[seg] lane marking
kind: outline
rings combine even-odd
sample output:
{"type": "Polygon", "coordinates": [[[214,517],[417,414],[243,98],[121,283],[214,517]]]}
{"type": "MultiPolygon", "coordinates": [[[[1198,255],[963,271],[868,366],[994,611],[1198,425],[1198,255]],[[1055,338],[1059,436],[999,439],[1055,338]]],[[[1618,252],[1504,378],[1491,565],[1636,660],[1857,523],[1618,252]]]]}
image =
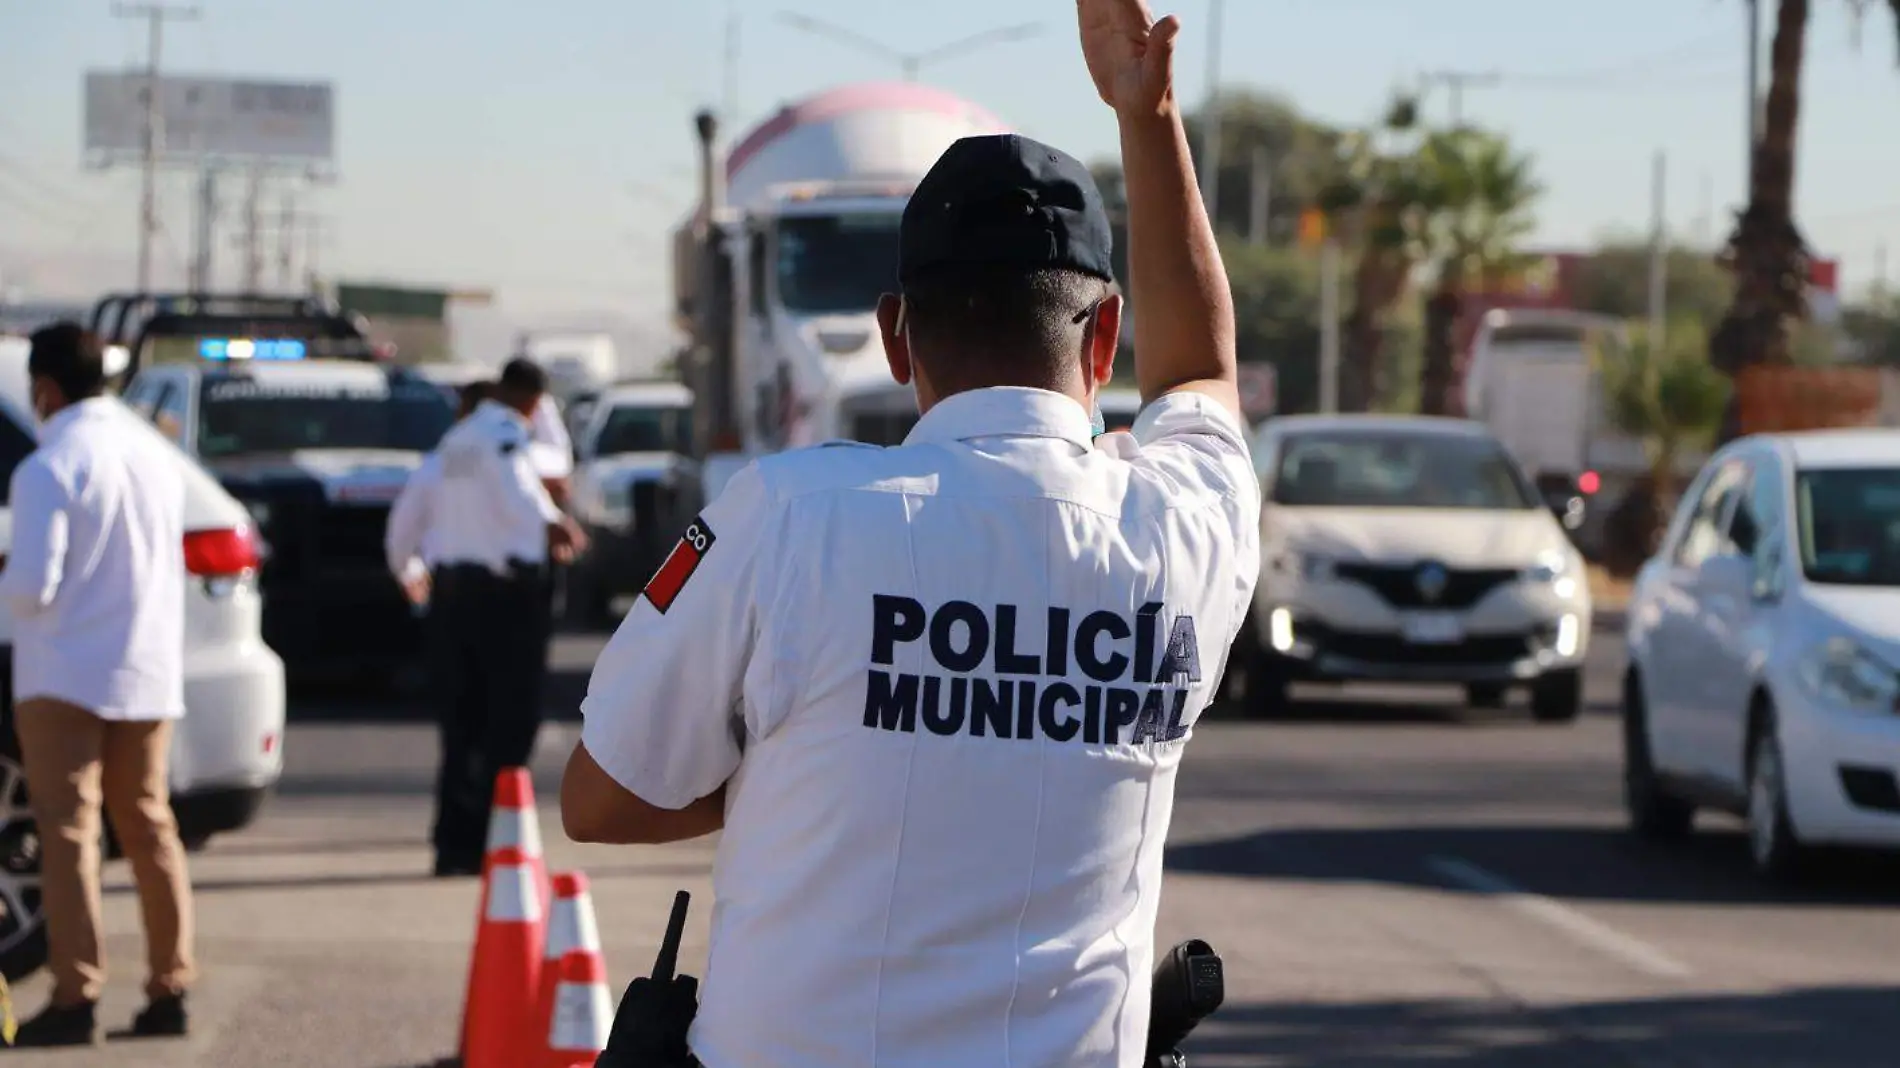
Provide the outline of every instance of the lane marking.
{"type": "Polygon", "coordinates": [[[1549,897],[1529,892],[1470,862],[1452,856],[1432,856],[1427,859],[1428,866],[1443,877],[1467,889],[1490,896],[1516,911],[1561,931],[1579,943],[1614,958],[1644,973],[1663,978],[1684,978],[1693,974],[1689,967],[1650,944],[1617,930],[1549,897]]]}

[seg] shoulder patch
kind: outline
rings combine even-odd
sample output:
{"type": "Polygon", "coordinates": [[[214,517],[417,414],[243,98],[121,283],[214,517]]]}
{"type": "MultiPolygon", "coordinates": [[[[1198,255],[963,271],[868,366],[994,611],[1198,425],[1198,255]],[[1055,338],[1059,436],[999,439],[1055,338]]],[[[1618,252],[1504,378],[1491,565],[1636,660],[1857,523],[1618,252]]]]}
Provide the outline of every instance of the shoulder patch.
{"type": "Polygon", "coordinates": [[[666,613],[716,540],[716,536],[701,516],[694,519],[666,559],[642,590],[642,594],[661,615],[666,613]]]}

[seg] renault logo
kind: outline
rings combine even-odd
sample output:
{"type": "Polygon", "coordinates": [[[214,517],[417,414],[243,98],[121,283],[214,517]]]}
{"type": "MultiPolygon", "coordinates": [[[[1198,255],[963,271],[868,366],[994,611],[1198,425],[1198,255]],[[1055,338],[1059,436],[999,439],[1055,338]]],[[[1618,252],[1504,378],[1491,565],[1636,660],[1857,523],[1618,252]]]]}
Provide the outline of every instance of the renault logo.
{"type": "Polygon", "coordinates": [[[1421,597],[1427,602],[1435,603],[1444,595],[1449,583],[1449,574],[1442,565],[1435,563],[1425,563],[1420,566],[1415,577],[1416,587],[1421,597]]]}

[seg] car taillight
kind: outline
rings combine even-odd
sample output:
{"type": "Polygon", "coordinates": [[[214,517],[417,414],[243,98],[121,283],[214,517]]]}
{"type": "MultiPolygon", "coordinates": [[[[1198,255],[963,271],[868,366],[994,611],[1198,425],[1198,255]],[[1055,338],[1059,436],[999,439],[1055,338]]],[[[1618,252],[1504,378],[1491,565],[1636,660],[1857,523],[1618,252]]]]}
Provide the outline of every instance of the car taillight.
{"type": "Polygon", "coordinates": [[[184,535],[184,552],[186,568],[190,574],[203,577],[229,577],[242,575],[255,570],[259,565],[258,547],[253,530],[247,526],[189,532],[184,535]]]}

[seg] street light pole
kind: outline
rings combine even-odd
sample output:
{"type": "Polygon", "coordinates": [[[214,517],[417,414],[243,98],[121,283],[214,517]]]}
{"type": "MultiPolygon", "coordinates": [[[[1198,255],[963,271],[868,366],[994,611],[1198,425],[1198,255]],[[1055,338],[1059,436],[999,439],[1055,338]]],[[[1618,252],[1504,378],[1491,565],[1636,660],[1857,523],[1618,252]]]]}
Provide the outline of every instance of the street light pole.
{"type": "Polygon", "coordinates": [[[905,52],[850,29],[794,12],[784,11],[778,16],[782,23],[815,35],[826,37],[887,60],[896,60],[906,81],[916,82],[924,65],[976,51],[991,45],[1028,38],[1040,34],[1044,28],[1039,22],[997,28],[956,40],[933,49],[919,52],[905,52]]]}
{"type": "Polygon", "coordinates": [[[143,145],[140,240],[138,254],[138,289],[142,292],[150,290],[153,240],[158,229],[156,193],[156,176],[163,140],[160,71],[164,22],[168,19],[189,20],[199,17],[198,9],[151,3],[121,4],[113,6],[114,17],[145,19],[148,24],[148,50],[143,145]]]}

